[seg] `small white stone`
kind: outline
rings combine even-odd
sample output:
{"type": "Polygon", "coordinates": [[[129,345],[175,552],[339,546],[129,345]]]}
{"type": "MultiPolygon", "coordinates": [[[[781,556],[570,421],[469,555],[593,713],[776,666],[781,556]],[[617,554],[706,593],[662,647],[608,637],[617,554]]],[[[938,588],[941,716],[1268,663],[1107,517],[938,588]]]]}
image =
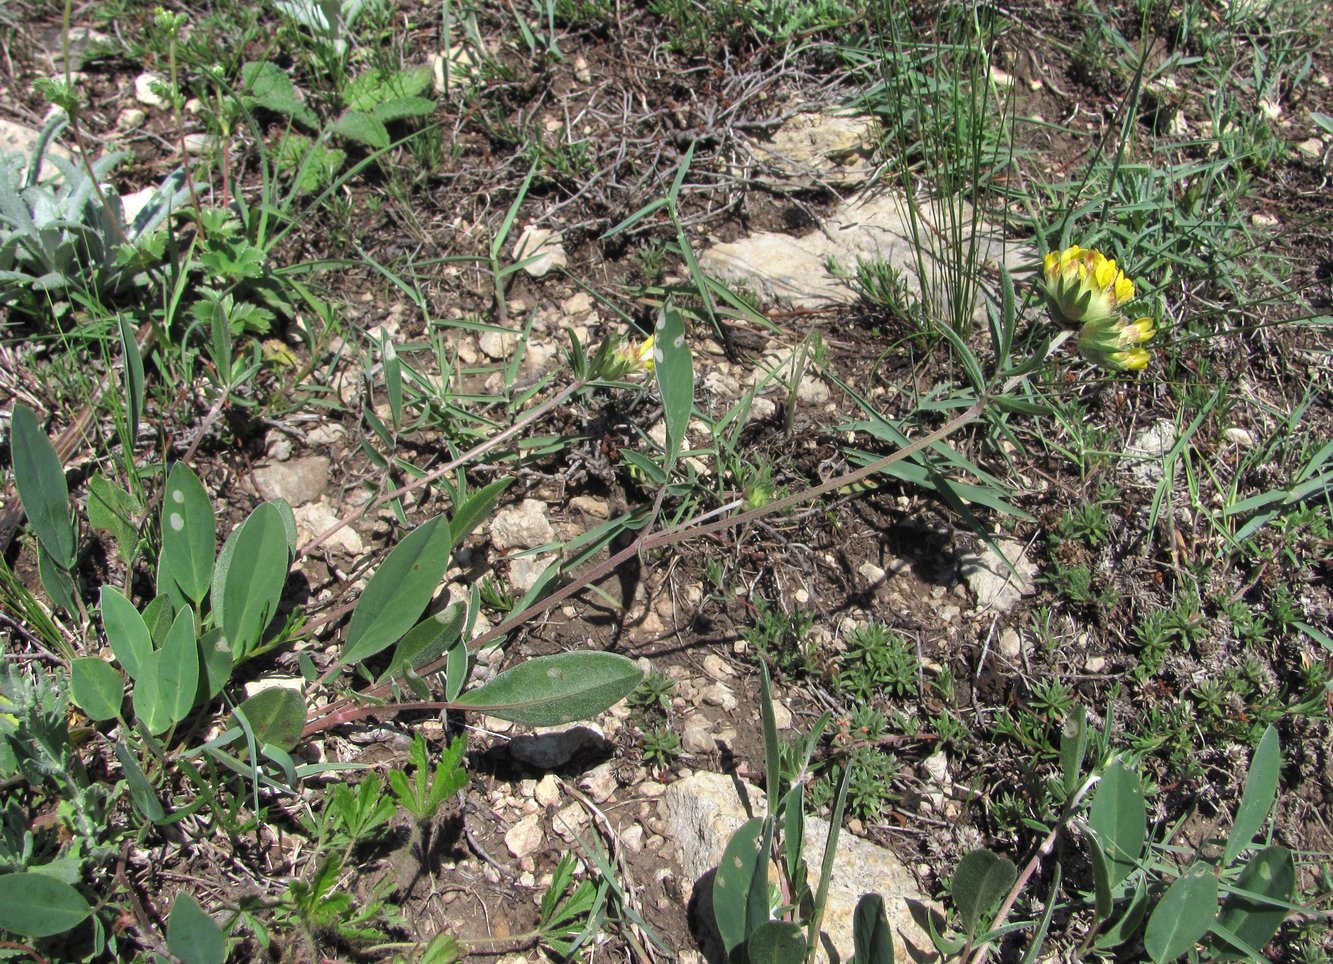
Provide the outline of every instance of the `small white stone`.
{"type": "Polygon", "coordinates": [[[1297,152],[1303,156],[1312,159],[1320,159],[1324,151],[1324,145],[1321,139],[1317,137],[1312,137],[1303,141],[1296,145],[1297,152]]]}
{"type": "Polygon", "coordinates": [[[1104,657],[1098,656],[1089,656],[1084,664],[1084,671],[1091,674],[1100,674],[1106,669],[1107,661],[1104,657]]]}
{"type": "Polygon", "coordinates": [[[533,796],[537,803],[544,807],[554,806],[559,801],[560,791],[558,779],[552,774],[546,774],[541,780],[536,783],[533,796]]]}
{"type": "Polygon", "coordinates": [[[948,786],[951,782],[948,771],[948,761],[947,754],[941,749],[923,760],[921,766],[928,779],[937,785],[948,786]]]}
{"type": "Polygon", "coordinates": [[[530,854],[537,850],[542,843],[544,836],[539,823],[540,819],[539,814],[530,814],[511,826],[504,838],[506,847],[515,858],[521,858],[530,854]]]}
{"type": "Polygon", "coordinates": [[[552,821],[553,828],[558,835],[567,840],[573,840],[590,822],[590,816],[582,804],[576,801],[559,810],[552,821]]]}
{"type": "Polygon", "coordinates": [[[998,653],[1004,658],[1010,660],[1018,659],[1023,651],[1023,640],[1020,634],[1013,627],[1005,627],[1000,634],[997,646],[998,653]]]}
{"type": "Polygon", "coordinates": [[[532,258],[523,268],[524,272],[533,277],[542,277],[554,269],[568,266],[568,257],[561,244],[562,236],[553,230],[529,226],[522,233],[512,249],[512,257],[516,263],[532,258]]]}
{"type": "Polygon", "coordinates": [[[715,653],[710,653],[704,657],[703,664],[704,672],[714,680],[722,680],[730,677],[735,674],[732,668],[722,657],[715,653]]]}
{"type": "Polygon", "coordinates": [[[1252,215],[1250,219],[1252,224],[1256,227],[1265,228],[1273,228],[1280,225],[1280,219],[1274,215],[1260,212],[1252,215]]]}
{"type": "Polygon", "coordinates": [[[123,131],[132,130],[142,126],[147,120],[147,112],[137,107],[124,108],[117,117],[116,128],[123,131]]]}
{"type": "Polygon", "coordinates": [[[871,586],[876,586],[883,582],[886,576],[886,571],[879,566],[871,562],[867,561],[862,563],[858,570],[858,574],[871,586]]]}
{"type": "Polygon", "coordinates": [[[1224,435],[1229,441],[1238,445],[1244,448],[1253,448],[1256,444],[1256,440],[1253,434],[1244,428],[1232,427],[1224,430],[1224,435]]]}
{"type": "Polygon", "coordinates": [[[592,79],[588,63],[581,54],[576,56],[573,62],[573,71],[575,79],[579,82],[585,84],[590,83],[592,79]]]}
{"type": "Polygon", "coordinates": [[[165,77],[158,73],[149,71],[141,74],[134,80],[135,97],[138,102],[147,107],[162,107],[167,101],[153,87],[160,85],[169,86],[165,77]]]}

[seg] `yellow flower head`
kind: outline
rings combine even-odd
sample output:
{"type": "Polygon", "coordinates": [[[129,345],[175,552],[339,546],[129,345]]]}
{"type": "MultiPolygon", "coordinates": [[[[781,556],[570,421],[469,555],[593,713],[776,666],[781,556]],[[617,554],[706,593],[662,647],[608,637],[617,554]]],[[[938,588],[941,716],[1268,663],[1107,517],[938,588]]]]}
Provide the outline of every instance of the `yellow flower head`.
{"type": "Polygon", "coordinates": [[[605,376],[617,380],[635,372],[651,372],[654,368],[654,336],[650,335],[639,344],[622,344],[613,351],[610,360],[610,367],[605,376]]]}
{"type": "Polygon", "coordinates": [[[1071,327],[1112,320],[1120,307],[1134,298],[1135,284],[1117,267],[1116,262],[1098,251],[1074,245],[1061,252],[1052,251],[1046,255],[1044,263],[1044,289],[1050,314],[1057,323],[1071,327]]]}
{"type": "Polygon", "coordinates": [[[1141,370],[1148,365],[1149,354],[1141,345],[1155,336],[1154,320],[1145,316],[1132,322],[1126,322],[1117,315],[1105,320],[1088,322],[1081,327],[1077,340],[1077,348],[1083,356],[1094,364],[1116,371],[1141,370]]]}

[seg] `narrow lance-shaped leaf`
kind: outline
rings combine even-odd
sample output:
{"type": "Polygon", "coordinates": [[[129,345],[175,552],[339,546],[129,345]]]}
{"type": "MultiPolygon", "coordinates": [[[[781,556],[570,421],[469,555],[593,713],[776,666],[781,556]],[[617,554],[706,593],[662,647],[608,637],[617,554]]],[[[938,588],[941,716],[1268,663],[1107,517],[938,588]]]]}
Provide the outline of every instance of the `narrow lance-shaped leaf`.
{"type": "Polygon", "coordinates": [[[1253,755],[1241,802],[1237,810],[1233,827],[1224,851],[1223,866],[1230,864],[1251,842],[1266,820],[1276,795],[1281,761],[1281,752],[1277,730],[1270,725],[1265,731],[1253,755]]]}
{"type": "Polygon", "coordinates": [[[37,538],[58,567],[69,570],[73,565],[75,553],[75,535],[70,516],[68,485],[59,458],[49,438],[38,424],[35,413],[24,404],[15,404],[12,415],[10,447],[15,481],[21,503],[37,538]]]}
{"type": "Polygon", "coordinates": [[[682,447],[693,404],[694,378],[691,353],[686,338],[683,314],[668,304],[659,320],[654,338],[654,372],[662,396],[666,429],[665,469],[669,473],[682,447]]]}

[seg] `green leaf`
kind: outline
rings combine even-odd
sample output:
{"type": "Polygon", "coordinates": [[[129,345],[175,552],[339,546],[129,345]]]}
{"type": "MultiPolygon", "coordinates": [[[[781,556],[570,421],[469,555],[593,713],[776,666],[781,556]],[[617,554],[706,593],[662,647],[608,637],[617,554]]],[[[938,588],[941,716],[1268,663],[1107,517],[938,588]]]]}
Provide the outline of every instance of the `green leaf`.
{"type": "Polygon", "coordinates": [[[377,150],[388,149],[391,139],[383,123],[369,113],[357,111],[347,111],[336,120],[328,129],[334,134],[377,150]]]}
{"type": "Polygon", "coordinates": [[[1119,918],[1099,935],[1096,942],[1097,948],[1114,948],[1123,943],[1137,932],[1147,912],[1149,901],[1146,878],[1142,876],[1138,879],[1134,892],[1130,896],[1128,904],[1119,918]]]}
{"type": "Polygon", "coordinates": [[[621,655],[603,652],[586,651],[558,654],[530,659],[498,675],[488,683],[461,696],[457,702],[466,706],[475,707],[501,719],[533,726],[551,726],[587,719],[604,711],[630,694],[642,682],[643,672],[635,662],[621,655]]]}
{"type": "Polygon", "coordinates": [[[1277,731],[1270,725],[1266,729],[1253,755],[1242,798],[1224,851],[1223,866],[1231,864],[1251,842],[1266,821],[1276,795],[1281,761],[1281,750],[1277,731]]]}
{"type": "Polygon", "coordinates": [[[453,545],[460,545],[490,514],[498,499],[514,480],[510,478],[502,478],[469,494],[457,508],[449,522],[450,531],[453,545]]]}
{"type": "Polygon", "coordinates": [[[242,86],[251,104],[291,118],[312,129],[318,127],[318,119],[313,112],[302,103],[288,73],[275,64],[268,62],[250,62],[242,65],[242,86]]]}
{"type": "Polygon", "coordinates": [[[359,663],[397,642],[414,624],[431,599],[444,574],[452,544],[449,524],[438,516],[417,527],[396,546],[373,575],[358,602],[349,625],[341,659],[344,664],[359,663]]]}
{"type": "Polygon", "coordinates": [[[1017,877],[1017,868],[1010,859],[979,848],[970,852],[961,859],[952,877],[951,890],[955,906],[961,918],[964,931],[970,936],[974,935],[981,918],[995,908],[1007,893],[1017,877]]]}
{"type": "MultiPolygon", "coordinates": [[[[714,917],[728,955],[748,939],[747,914],[749,896],[754,879],[760,868],[759,839],[765,822],[759,818],[753,818],[742,825],[733,835],[725,848],[714,877],[712,897],[714,917]]],[[[768,865],[764,862],[763,869],[766,878],[768,865]]]]}
{"type": "Polygon", "coordinates": [[[115,718],[119,715],[125,692],[124,681],[119,672],[107,662],[97,657],[81,657],[73,660],[70,666],[70,678],[73,700],[93,721],[100,722],[115,718]]]}
{"type": "Polygon", "coordinates": [[[230,647],[221,629],[212,629],[198,638],[199,658],[201,669],[199,690],[196,699],[197,703],[206,702],[219,694],[230,677],[234,665],[230,647]]]}
{"type": "Polygon", "coordinates": [[[181,591],[196,604],[201,603],[210,588],[216,551],[216,519],[211,502],[197,475],[184,462],[176,462],[169,475],[161,509],[162,566],[172,575],[181,591]]]}
{"type": "Polygon", "coordinates": [[[387,124],[401,119],[423,117],[431,115],[436,109],[436,101],[422,97],[403,97],[389,100],[375,106],[371,112],[374,117],[381,122],[387,124]]]}
{"type": "Polygon", "coordinates": [[[143,408],[145,376],[142,356],[128,315],[122,313],[117,316],[120,339],[125,367],[125,382],[126,430],[130,447],[134,447],[143,408]]]}
{"type": "Polygon", "coordinates": [[[1156,964],[1175,960],[1193,948],[1208,930],[1217,915],[1218,881],[1208,867],[1196,864],[1168,888],[1152,912],[1144,932],[1144,948],[1156,964]]]}
{"type": "Polygon", "coordinates": [[[749,964],[804,964],[807,948],[805,936],[798,924],[787,921],[768,921],[755,928],[746,945],[746,954],[749,964]]]}
{"type": "Polygon", "coordinates": [[[343,95],[343,102],[349,108],[360,111],[370,111],[380,105],[400,99],[425,99],[420,97],[432,86],[433,78],[430,69],[423,67],[390,72],[380,69],[369,69],[359,74],[347,85],[343,95]]]}
{"type": "Polygon", "coordinates": [[[1142,786],[1137,774],[1125,767],[1121,761],[1116,760],[1105,771],[1096,789],[1089,818],[1089,825],[1097,835],[1107,858],[1111,886],[1116,886],[1137,868],[1146,837],[1146,808],[1142,786]]]}
{"type": "Polygon", "coordinates": [[[38,938],[64,933],[77,926],[91,914],[91,907],[81,894],[71,886],[45,874],[30,871],[21,873],[0,874],[0,928],[24,936],[38,938]]]}
{"type": "Polygon", "coordinates": [[[193,705],[198,686],[199,665],[192,611],[187,608],[179,612],[169,631],[161,649],[140,663],[140,674],[136,677],[133,701],[136,714],[153,736],[164,733],[188,714],[193,705]]]}
{"type": "Polygon", "coordinates": [[[101,592],[100,610],[108,642],[118,661],[132,679],[139,680],[144,662],[153,655],[154,649],[148,627],[137,609],[115,587],[103,586],[101,592]]]}
{"type": "Polygon", "coordinates": [[[427,617],[410,630],[399,641],[388,668],[380,677],[381,681],[389,679],[409,669],[415,669],[433,660],[454,645],[460,638],[468,611],[459,603],[455,603],[440,613],[427,617]]]}
{"type": "Polygon", "coordinates": [[[122,740],[116,740],[116,757],[120,762],[120,768],[125,771],[125,783],[130,789],[130,799],[134,801],[134,807],[147,819],[156,823],[166,818],[167,813],[162,807],[162,802],[157,796],[134,755],[122,740]]]}
{"type": "Polygon", "coordinates": [[[67,570],[73,567],[75,559],[75,534],[70,515],[69,495],[65,474],[53,444],[38,424],[34,411],[22,404],[16,404],[12,411],[10,446],[14,477],[20,500],[37,539],[50,555],[52,562],[67,570]]]}
{"type": "Polygon", "coordinates": [[[888,923],[883,898],[877,894],[866,894],[859,899],[854,912],[853,920],[854,958],[855,964],[894,964],[895,956],[891,930],[888,923]]]}
{"type": "Polygon", "coordinates": [[[684,318],[680,311],[669,304],[663,311],[654,335],[654,372],[663,401],[666,436],[665,470],[669,474],[681,449],[693,406],[694,378],[691,353],[686,340],[684,318]]]}
{"type": "Polygon", "coordinates": [[[234,658],[240,660],[258,644],[279,603],[285,583],[290,559],[286,529],[282,514],[274,504],[270,502],[259,505],[226,543],[219,557],[211,597],[215,614],[219,613],[223,631],[231,646],[234,658]]]}
{"type": "Polygon", "coordinates": [[[1099,923],[1107,920],[1113,911],[1114,893],[1111,865],[1097,832],[1089,830],[1085,837],[1088,847],[1093,872],[1095,921],[1099,923]]]}
{"type": "Polygon", "coordinates": [[[304,699],[300,693],[284,687],[274,687],[255,694],[243,702],[237,709],[238,714],[244,714],[251,727],[257,742],[261,744],[269,744],[290,751],[299,742],[304,728],[306,715],[304,699]]]}
{"type": "MultiPolygon", "coordinates": [[[[1282,846],[1270,846],[1256,853],[1247,863],[1223,903],[1217,922],[1251,948],[1260,949],[1271,940],[1287,916],[1296,885],[1296,868],[1292,853],[1282,846]]],[[[1244,953],[1243,948],[1235,947],[1236,953],[1244,953]]],[[[1221,939],[1224,946],[1231,942],[1221,939]]]]}
{"type": "Polygon", "coordinates": [[[126,564],[131,561],[138,544],[137,518],[145,511],[142,502],[131,493],[99,474],[92,477],[89,482],[88,515],[89,523],[93,528],[110,532],[116,543],[117,554],[126,564]]]}
{"type": "Polygon", "coordinates": [[[75,600],[76,588],[70,570],[54,561],[44,545],[37,543],[38,571],[42,584],[51,600],[57,605],[72,613],[78,611],[75,600]]]}
{"type": "Polygon", "coordinates": [[[226,942],[221,928],[200,906],[193,896],[181,891],[175,898],[168,920],[167,934],[168,950],[185,964],[224,964],[226,956],[226,942]]]}
{"type": "Polygon", "coordinates": [[[178,613],[159,653],[158,672],[158,692],[172,723],[178,723],[186,717],[194,705],[199,685],[200,662],[193,613],[186,608],[178,613]]]}

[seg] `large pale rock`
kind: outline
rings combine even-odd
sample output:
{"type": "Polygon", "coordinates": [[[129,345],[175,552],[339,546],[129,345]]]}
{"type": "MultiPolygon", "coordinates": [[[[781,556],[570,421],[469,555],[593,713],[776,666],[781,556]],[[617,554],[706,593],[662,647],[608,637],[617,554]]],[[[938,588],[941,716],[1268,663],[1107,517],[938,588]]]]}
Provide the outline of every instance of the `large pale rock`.
{"type": "Polygon", "coordinates": [[[987,544],[981,551],[964,555],[960,561],[961,574],[975,597],[980,610],[1001,613],[1010,611],[1021,597],[1035,591],[1034,579],[1037,573],[1037,564],[1028,557],[1026,544],[1017,540],[999,537],[995,542],[1003,557],[987,544]]]}
{"type": "MultiPolygon", "coordinates": [[[[722,774],[698,772],[669,786],[658,807],[667,827],[665,835],[675,843],[684,881],[693,889],[692,922],[704,948],[711,960],[718,960],[721,949],[712,918],[711,899],[712,874],[731,836],[748,819],[732,778],[722,774]]],[[[883,895],[897,960],[911,960],[906,942],[919,949],[930,948],[929,938],[913,921],[906,901],[928,902],[911,873],[891,851],[845,832],[840,835],[822,931],[833,944],[841,961],[849,960],[853,954],[852,918],[857,900],[867,893],[883,895]]],[[[815,888],[828,826],[825,821],[810,816],[806,822],[805,860],[811,871],[811,886],[815,888]]],[[[744,788],[756,815],[764,812],[764,794],[749,785],[744,788]]]]}
{"type": "Polygon", "coordinates": [[[849,115],[814,113],[799,113],[785,121],[773,134],[770,142],[752,144],[752,150],[758,160],[787,177],[816,177],[844,185],[864,183],[874,169],[865,157],[873,151],[876,125],[872,118],[849,115]]]}
{"type": "Polygon", "coordinates": [[[331,460],[322,456],[306,456],[285,462],[278,462],[257,467],[253,474],[254,483],[261,496],[267,500],[283,498],[294,507],[318,500],[327,488],[331,460]]]}
{"type": "MultiPolygon", "coordinates": [[[[0,118],[0,153],[16,153],[22,155],[25,160],[31,156],[32,151],[40,136],[40,130],[0,118]]],[[[45,181],[59,175],[59,169],[49,160],[44,160],[38,179],[45,181]]],[[[53,141],[47,148],[47,155],[58,155],[66,160],[73,161],[73,153],[53,141]]]]}
{"type": "MultiPolygon", "coordinates": [[[[898,193],[888,193],[841,203],[821,228],[799,238],[777,233],[762,233],[709,248],[699,258],[703,270],[723,280],[749,288],[765,303],[782,303],[809,308],[854,302],[857,296],[846,283],[829,272],[828,263],[833,258],[844,271],[854,271],[858,258],[880,260],[899,268],[911,292],[920,294],[917,251],[904,196],[898,193]]],[[[926,291],[936,296],[958,267],[937,262],[931,252],[938,249],[942,258],[950,258],[949,226],[954,220],[938,202],[921,202],[919,236],[925,239],[926,291]]],[[[1022,263],[1036,259],[1034,253],[1017,245],[1007,246],[999,231],[983,223],[978,225],[976,263],[997,269],[1002,262],[1015,271],[1022,263]]],[[[960,200],[963,225],[970,222],[972,208],[960,200]]],[[[984,320],[984,304],[978,303],[973,314],[977,321],[984,320]]]]}

